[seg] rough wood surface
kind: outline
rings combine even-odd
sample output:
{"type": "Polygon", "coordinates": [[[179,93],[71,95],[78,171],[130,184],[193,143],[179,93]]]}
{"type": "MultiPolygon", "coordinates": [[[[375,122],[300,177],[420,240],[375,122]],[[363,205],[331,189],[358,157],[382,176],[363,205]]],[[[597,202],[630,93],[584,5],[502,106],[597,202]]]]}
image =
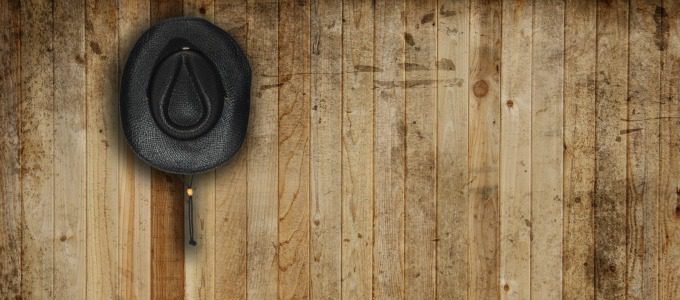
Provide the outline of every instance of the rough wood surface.
{"type": "Polygon", "coordinates": [[[4,126],[0,139],[0,298],[47,299],[648,299],[677,300],[680,295],[680,4],[669,0],[564,0],[534,1],[506,0],[237,0],[90,0],[84,1],[0,0],[0,120],[4,126]],[[248,56],[252,70],[250,125],[243,149],[225,166],[194,178],[197,247],[187,246],[184,185],[190,179],[153,170],[133,155],[121,131],[118,114],[119,78],[132,45],[146,28],[165,19],[182,15],[205,18],[232,34],[248,56]]]}

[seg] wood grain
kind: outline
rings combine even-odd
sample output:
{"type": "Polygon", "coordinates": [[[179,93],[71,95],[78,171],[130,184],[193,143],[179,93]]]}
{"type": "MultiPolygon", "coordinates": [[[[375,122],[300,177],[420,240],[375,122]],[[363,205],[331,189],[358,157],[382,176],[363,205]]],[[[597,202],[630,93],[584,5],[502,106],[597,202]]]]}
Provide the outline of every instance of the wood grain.
{"type": "Polygon", "coordinates": [[[468,184],[469,180],[468,161],[469,68],[469,1],[440,1],[437,11],[437,59],[436,64],[438,84],[437,89],[437,215],[437,295],[437,299],[466,299],[468,290],[468,248],[470,240],[468,216],[469,212],[468,199],[468,184]]]}
{"type": "Polygon", "coordinates": [[[251,117],[249,123],[247,145],[247,156],[248,182],[253,183],[248,185],[247,195],[248,199],[247,292],[247,299],[276,299],[278,294],[278,261],[279,257],[278,232],[278,135],[278,100],[279,96],[278,39],[279,12],[277,3],[269,1],[249,0],[248,5],[248,18],[249,32],[247,45],[253,75],[251,91],[251,117]]]}
{"type": "Polygon", "coordinates": [[[473,0],[470,6],[470,80],[468,86],[470,90],[469,111],[469,149],[468,154],[470,178],[469,189],[470,222],[469,235],[476,237],[470,242],[469,253],[469,268],[470,276],[469,297],[476,299],[495,299],[500,297],[499,282],[499,217],[499,201],[500,117],[501,113],[500,101],[501,19],[501,3],[497,1],[481,1],[473,0]]]}
{"type": "Polygon", "coordinates": [[[563,299],[562,291],[563,207],[563,193],[564,111],[564,3],[560,1],[535,1],[534,6],[532,60],[532,74],[531,153],[532,159],[531,194],[531,297],[537,299],[563,299]]]}
{"type": "Polygon", "coordinates": [[[595,299],[594,281],[594,209],[595,179],[596,71],[597,48],[596,39],[596,1],[567,1],[565,5],[564,94],[564,179],[563,250],[563,295],[565,299],[595,299]]]}
{"type": "Polygon", "coordinates": [[[373,294],[376,299],[401,299],[404,295],[404,215],[405,146],[405,107],[404,88],[390,82],[404,81],[404,70],[400,67],[404,62],[404,52],[405,42],[404,37],[405,23],[401,17],[404,13],[405,5],[404,0],[380,0],[375,2],[374,23],[374,68],[377,72],[374,77],[375,126],[374,157],[374,204],[373,294]]]}
{"type": "Polygon", "coordinates": [[[342,239],[342,196],[342,153],[342,98],[343,78],[342,74],[343,58],[343,12],[342,1],[331,0],[327,1],[311,1],[311,51],[310,55],[311,85],[310,154],[310,216],[311,220],[310,243],[310,298],[319,299],[341,299],[342,265],[343,244],[342,239]]]}
{"type": "Polygon", "coordinates": [[[21,68],[21,116],[20,139],[21,146],[20,159],[20,170],[22,211],[21,220],[21,298],[54,298],[54,174],[54,136],[54,79],[52,71],[54,67],[53,44],[53,5],[48,1],[29,1],[21,5],[21,68]]]}
{"type": "Polygon", "coordinates": [[[374,111],[373,84],[375,69],[373,59],[373,35],[374,31],[372,3],[365,1],[344,1],[342,9],[342,66],[343,70],[342,85],[342,239],[342,295],[343,299],[368,299],[372,296],[373,234],[373,123],[374,111]]]}
{"type": "MultiPolygon", "coordinates": [[[[246,299],[247,237],[247,208],[248,202],[247,191],[248,187],[247,164],[247,148],[244,144],[237,155],[225,166],[216,170],[215,185],[216,200],[215,213],[215,299],[246,299]]],[[[247,52],[248,29],[247,18],[247,1],[215,1],[214,6],[215,23],[233,36],[239,45],[247,52]]]]}
{"type": "Polygon", "coordinates": [[[54,298],[81,299],[86,297],[86,261],[80,258],[87,256],[86,241],[86,219],[87,215],[86,188],[87,175],[86,162],[81,159],[86,156],[86,88],[85,43],[84,39],[85,31],[85,9],[84,2],[54,3],[54,82],[60,83],[54,85],[54,211],[54,257],[60,257],[54,261],[54,298]]]}
{"type": "Polygon", "coordinates": [[[0,31],[0,37],[4,40],[0,45],[0,119],[5,125],[0,133],[0,279],[0,292],[10,299],[21,298],[22,248],[22,210],[20,176],[20,147],[21,117],[20,113],[21,103],[21,84],[22,80],[20,69],[21,64],[20,45],[21,41],[20,24],[21,19],[20,2],[4,0],[0,2],[0,22],[5,24],[0,31]]]}

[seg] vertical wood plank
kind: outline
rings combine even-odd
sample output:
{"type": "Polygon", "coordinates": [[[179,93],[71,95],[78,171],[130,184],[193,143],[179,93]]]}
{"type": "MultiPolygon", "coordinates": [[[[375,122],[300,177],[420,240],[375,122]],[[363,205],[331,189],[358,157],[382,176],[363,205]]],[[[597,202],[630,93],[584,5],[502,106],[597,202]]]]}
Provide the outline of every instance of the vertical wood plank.
{"type": "Polygon", "coordinates": [[[436,1],[406,1],[405,60],[401,66],[405,72],[404,86],[405,90],[406,126],[406,166],[405,189],[405,299],[421,298],[433,298],[435,293],[436,231],[436,126],[437,99],[436,48],[436,1]]]}
{"type": "Polygon", "coordinates": [[[680,260],[676,259],[680,256],[680,3],[673,1],[664,1],[664,8],[655,8],[656,37],[655,42],[667,46],[661,55],[662,82],[661,86],[660,137],[660,159],[659,164],[660,170],[659,201],[659,258],[658,267],[659,274],[658,299],[668,300],[680,298],[680,260]]]}
{"type": "Polygon", "coordinates": [[[402,299],[404,295],[404,222],[405,137],[406,126],[405,121],[405,102],[403,86],[394,83],[404,82],[404,69],[399,67],[404,64],[404,36],[405,24],[402,16],[405,11],[405,4],[403,0],[379,0],[375,2],[374,23],[374,67],[375,71],[374,79],[375,126],[374,133],[375,143],[374,168],[374,246],[373,250],[374,264],[373,276],[374,298],[379,299],[402,299]]]}
{"type": "Polygon", "coordinates": [[[626,139],[619,134],[627,131],[627,95],[626,91],[628,71],[628,8],[627,1],[598,1],[597,14],[597,66],[596,123],[596,166],[595,211],[595,278],[596,298],[617,299],[625,297],[626,273],[626,209],[627,205],[626,182],[626,139]]]}
{"type": "Polygon", "coordinates": [[[500,283],[502,287],[501,299],[531,299],[531,226],[532,199],[531,194],[532,154],[532,88],[531,81],[532,59],[532,30],[533,12],[532,3],[519,1],[503,1],[502,30],[501,96],[500,103],[501,107],[500,200],[500,283]]]}
{"type": "Polygon", "coordinates": [[[54,149],[53,130],[54,113],[53,92],[53,7],[50,1],[35,1],[21,3],[21,71],[22,75],[21,96],[21,151],[20,156],[21,170],[22,231],[21,254],[22,298],[54,298],[54,245],[54,175],[53,153],[54,149]]]}
{"type": "MultiPolygon", "coordinates": [[[[152,252],[151,261],[152,265],[151,274],[151,299],[180,299],[184,297],[185,291],[185,273],[184,260],[185,254],[184,247],[186,243],[184,233],[184,193],[183,188],[184,182],[180,176],[167,174],[152,168],[151,173],[151,218],[152,252]]],[[[171,17],[181,16],[183,11],[183,4],[181,0],[166,1],[150,0],[150,23],[154,24],[171,17]]]]}
{"type": "Polygon", "coordinates": [[[623,138],[627,138],[627,192],[628,196],[627,215],[627,254],[626,286],[628,299],[657,299],[658,281],[658,213],[659,164],[660,94],[660,76],[661,52],[668,46],[663,42],[655,38],[664,32],[661,24],[658,33],[656,23],[662,24],[667,16],[664,11],[657,12],[657,7],[662,10],[661,1],[650,1],[634,0],[630,2],[629,35],[628,104],[628,129],[619,133],[623,138]]]}
{"type": "Polygon", "coordinates": [[[0,30],[0,36],[3,41],[0,45],[0,118],[5,125],[0,133],[0,279],[0,291],[9,299],[21,298],[22,246],[21,236],[22,228],[22,210],[20,176],[20,149],[21,119],[20,115],[21,95],[21,57],[20,53],[21,35],[21,3],[17,1],[2,0],[0,4],[0,23],[5,24],[0,30]]]}
{"type": "Polygon", "coordinates": [[[369,1],[344,1],[342,9],[342,66],[343,70],[342,85],[342,251],[342,299],[371,299],[372,289],[371,285],[373,258],[372,252],[373,238],[373,121],[374,114],[373,87],[374,74],[373,51],[374,25],[373,4],[369,1]]]}
{"type": "Polygon", "coordinates": [[[311,279],[310,298],[319,299],[341,299],[342,238],[341,233],[342,223],[342,177],[341,146],[342,122],[342,66],[343,40],[342,1],[332,0],[322,0],[311,2],[311,99],[310,146],[310,193],[311,209],[310,216],[312,220],[310,236],[310,273],[311,279]]]}
{"type": "Polygon", "coordinates": [[[469,239],[468,216],[469,212],[468,199],[468,120],[469,91],[468,87],[469,75],[469,17],[470,4],[468,0],[459,1],[443,0],[438,3],[437,17],[438,21],[437,32],[437,61],[436,65],[438,82],[437,91],[437,237],[437,299],[467,299],[469,279],[468,274],[468,251],[469,239]]]}
{"type": "Polygon", "coordinates": [[[279,120],[278,154],[279,158],[278,176],[279,216],[279,299],[300,299],[309,297],[309,144],[310,98],[310,2],[288,0],[279,3],[279,72],[280,88],[278,112],[279,120]]]}
{"type": "MultiPolygon", "coordinates": [[[[194,233],[197,246],[192,246],[185,242],[185,299],[215,299],[215,261],[216,213],[215,209],[216,205],[216,182],[215,171],[213,170],[193,177],[194,196],[193,200],[194,233]]],[[[184,0],[183,5],[183,12],[185,16],[190,16],[204,18],[211,22],[214,22],[214,0],[184,0]]],[[[185,226],[185,236],[188,236],[188,222],[185,226]]],[[[185,212],[190,211],[185,206],[185,212]]]]}
{"type": "Polygon", "coordinates": [[[596,2],[585,0],[568,0],[565,5],[565,20],[564,97],[564,174],[563,257],[563,295],[565,299],[594,299],[594,224],[595,154],[595,132],[596,118],[595,114],[596,82],[596,2]]]}
{"type": "Polygon", "coordinates": [[[85,2],[59,2],[54,4],[54,83],[54,111],[54,212],[55,216],[54,249],[55,268],[54,297],[62,299],[86,299],[86,225],[87,209],[86,184],[87,178],[86,159],[86,87],[85,48],[85,2]]]}
{"type": "MultiPolygon", "coordinates": [[[[151,181],[150,168],[136,157],[128,145],[122,130],[119,134],[119,178],[121,253],[121,297],[128,299],[147,299],[151,297],[152,242],[151,231],[151,181]]],[[[135,0],[125,0],[118,3],[119,18],[118,25],[119,33],[118,37],[119,45],[118,57],[119,61],[119,73],[122,73],[129,53],[137,40],[150,25],[150,6],[149,1],[135,0]]]]}
{"type": "Polygon", "coordinates": [[[118,154],[119,144],[118,87],[118,70],[117,1],[87,1],[86,14],[86,53],[87,73],[86,77],[87,115],[87,281],[87,298],[120,298],[120,281],[119,273],[121,269],[120,260],[119,211],[119,181],[118,154]]]}
{"type": "Polygon", "coordinates": [[[562,299],[562,293],[563,189],[563,135],[564,35],[564,1],[554,1],[534,1],[532,61],[532,71],[531,154],[532,158],[531,183],[532,202],[531,209],[531,297],[535,299],[562,299]]]}
{"type": "Polygon", "coordinates": [[[470,288],[469,297],[475,299],[495,299],[499,297],[499,210],[499,182],[500,172],[499,168],[500,150],[500,98],[501,22],[501,2],[475,0],[471,2],[470,39],[470,79],[469,86],[471,94],[469,105],[469,149],[468,154],[470,178],[469,199],[470,236],[474,236],[469,248],[470,288]]]}
{"type": "MultiPolygon", "coordinates": [[[[216,170],[215,239],[215,299],[246,299],[247,225],[247,190],[248,186],[247,177],[247,142],[245,142],[237,155],[232,158],[228,164],[216,170]]],[[[246,0],[238,1],[227,1],[217,0],[215,4],[215,24],[231,34],[243,50],[247,52],[248,27],[247,20],[247,4],[246,0]]]]}
{"type": "Polygon", "coordinates": [[[247,48],[252,70],[251,115],[248,132],[247,151],[248,186],[247,191],[248,204],[247,263],[247,299],[276,299],[278,284],[278,172],[274,171],[278,168],[278,103],[280,85],[278,75],[278,31],[279,15],[278,4],[267,0],[248,0],[248,22],[249,30],[247,48]]]}

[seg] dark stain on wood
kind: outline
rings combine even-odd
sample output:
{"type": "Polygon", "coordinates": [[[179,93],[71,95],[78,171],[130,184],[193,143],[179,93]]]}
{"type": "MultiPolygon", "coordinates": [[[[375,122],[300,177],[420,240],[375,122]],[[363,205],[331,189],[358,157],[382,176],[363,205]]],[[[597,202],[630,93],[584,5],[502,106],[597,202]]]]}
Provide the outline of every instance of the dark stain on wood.
{"type": "Polygon", "coordinates": [[[457,14],[456,11],[452,10],[446,10],[444,6],[445,5],[441,5],[440,10],[440,15],[444,17],[448,17],[455,16],[457,14]]]}
{"type": "Polygon", "coordinates": [[[102,52],[100,45],[98,43],[91,41],[89,44],[91,49],[95,54],[100,55],[102,52]]]}
{"type": "Polygon", "coordinates": [[[413,46],[415,45],[415,42],[413,37],[412,34],[408,33],[405,33],[404,36],[405,41],[408,45],[413,46]]]}
{"type": "Polygon", "coordinates": [[[400,63],[401,67],[406,71],[420,71],[429,70],[427,67],[419,64],[413,63],[400,63]]]}
{"type": "Polygon", "coordinates": [[[380,72],[383,70],[379,68],[374,66],[366,65],[356,65],[355,64],[354,69],[356,72],[380,72]]]}
{"type": "Polygon", "coordinates": [[[654,16],[654,20],[656,25],[655,38],[655,43],[659,51],[663,51],[667,49],[668,45],[668,33],[670,27],[668,21],[668,15],[664,7],[658,5],[655,10],[654,16]]]}
{"type": "Polygon", "coordinates": [[[455,71],[455,65],[451,59],[445,58],[443,58],[438,61],[437,61],[436,65],[439,70],[442,70],[455,71]]]}
{"type": "Polygon", "coordinates": [[[434,13],[427,13],[429,14],[425,14],[421,19],[421,24],[425,24],[434,20],[434,13]]]}

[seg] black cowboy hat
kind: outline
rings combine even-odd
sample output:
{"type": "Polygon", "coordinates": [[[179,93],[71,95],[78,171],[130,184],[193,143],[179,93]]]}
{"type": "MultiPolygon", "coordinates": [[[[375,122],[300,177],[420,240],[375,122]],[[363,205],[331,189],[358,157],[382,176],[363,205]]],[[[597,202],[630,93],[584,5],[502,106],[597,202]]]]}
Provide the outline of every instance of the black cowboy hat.
{"type": "Polygon", "coordinates": [[[195,174],[213,169],[227,161],[238,151],[245,137],[249,113],[251,73],[247,58],[234,40],[223,30],[203,19],[186,17],[166,20],[150,28],[138,41],[131,52],[124,70],[121,84],[120,107],[121,123],[126,137],[134,152],[144,161],[156,168],[167,172],[181,174],[195,174]]]}

